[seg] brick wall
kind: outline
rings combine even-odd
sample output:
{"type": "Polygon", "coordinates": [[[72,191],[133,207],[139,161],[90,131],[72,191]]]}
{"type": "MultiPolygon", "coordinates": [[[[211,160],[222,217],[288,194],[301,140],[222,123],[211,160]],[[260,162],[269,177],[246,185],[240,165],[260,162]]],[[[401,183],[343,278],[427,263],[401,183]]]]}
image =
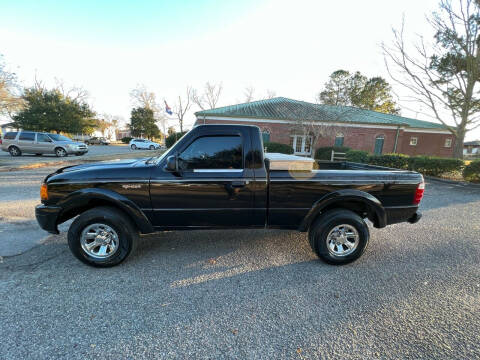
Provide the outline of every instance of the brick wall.
{"type": "MultiPolygon", "coordinates": [[[[354,149],[367,151],[373,153],[375,145],[375,140],[377,136],[384,135],[384,140],[383,153],[390,153],[394,151],[395,138],[397,133],[396,129],[381,128],[343,127],[336,127],[331,132],[332,136],[319,138],[315,144],[314,149],[321,147],[334,145],[335,136],[333,134],[340,132],[344,134],[344,146],[354,149]]],[[[397,152],[412,155],[428,155],[446,157],[452,157],[453,153],[454,139],[452,135],[446,134],[438,134],[415,132],[405,132],[401,129],[398,135],[397,152]],[[411,136],[418,137],[417,147],[409,145],[411,136]],[[452,145],[448,149],[444,146],[446,138],[452,138],[452,145]]],[[[219,120],[206,119],[205,124],[235,124],[256,125],[262,129],[267,129],[270,133],[270,141],[288,144],[290,143],[291,128],[292,124],[261,122],[254,122],[219,120]]],[[[199,119],[196,124],[204,124],[203,119],[199,119]]]]}

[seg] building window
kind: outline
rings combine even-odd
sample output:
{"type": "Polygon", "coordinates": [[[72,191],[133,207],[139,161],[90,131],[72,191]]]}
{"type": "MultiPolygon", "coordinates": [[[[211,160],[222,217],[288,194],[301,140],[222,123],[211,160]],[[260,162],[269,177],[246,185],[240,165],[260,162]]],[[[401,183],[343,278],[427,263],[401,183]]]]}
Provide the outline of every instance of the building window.
{"type": "Polygon", "coordinates": [[[270,130],[268,128],[264,128],[263,130],[262,128],[262,138],[264,143],[269,142],[270,142],[270,130]]]}
{"type": "Polygon", "coordinates": [[[339,147],[343,146],[344,142],[344,134],[342,133],[337,133],[335,139],[334,146],[339,147]]]}
{"type": "Polygon", "coordinates": [[[416,137],[411,137],[410,140],[410,145],[415,146],[416,146],[418,142],[418,138],[416,137]]]}
{"type": "Polygon", "coordinates": [[[290,144],[294,150],[294,154],[297,155],[311,155],[312,149],[312,140],[313,140],[312,136],[300,135],[292,135],[290,139],[290,144]]]}
{"type": "Polygon", "coordinates": [[[445,141],[444,147],[451,147],[452,143],[452,139],[450,138],[446,138],[445,141]]]}
{"type": "Polygon", "coordinates": [[[376,155],[381,155],[383,151],[384,139],[385,138],[384,135],[380,135],[375,138],[375,142],[374,153],[376,155]]]}

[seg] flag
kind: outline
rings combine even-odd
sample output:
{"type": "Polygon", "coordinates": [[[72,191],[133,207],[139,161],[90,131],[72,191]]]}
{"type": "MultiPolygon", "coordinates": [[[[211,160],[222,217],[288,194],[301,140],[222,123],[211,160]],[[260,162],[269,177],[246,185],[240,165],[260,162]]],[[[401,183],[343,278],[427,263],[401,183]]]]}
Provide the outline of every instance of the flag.
{"type": "Polygon", "coordinates": [[[170,115],[174,114],[173,113],[171,109],[168,105],[164,99],[165,105],[165,109],[166,113],[168,113],[170,115]]]}

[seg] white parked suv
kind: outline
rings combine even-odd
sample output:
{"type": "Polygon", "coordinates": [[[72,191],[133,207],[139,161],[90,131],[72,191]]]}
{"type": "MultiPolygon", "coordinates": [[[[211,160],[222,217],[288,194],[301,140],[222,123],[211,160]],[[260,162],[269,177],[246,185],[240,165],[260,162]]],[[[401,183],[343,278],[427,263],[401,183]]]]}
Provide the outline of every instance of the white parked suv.
{"type": "Polygon", "coordinates": [[[161,148],[161,145],[157,143],[147,139],[135,138],[136,139],[132,139],[129,143],[130,147],[132,150],[141,149],[146,149],[153,150],[161,148]]]}

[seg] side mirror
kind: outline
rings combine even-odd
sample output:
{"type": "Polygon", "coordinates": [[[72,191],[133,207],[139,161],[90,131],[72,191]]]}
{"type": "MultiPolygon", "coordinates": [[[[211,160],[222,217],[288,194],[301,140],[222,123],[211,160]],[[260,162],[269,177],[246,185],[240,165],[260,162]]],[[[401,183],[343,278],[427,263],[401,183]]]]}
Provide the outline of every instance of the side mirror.
{"type": "Polygon", "coordinates": [[[167,157],[166,166],[166,170],[169,171],[174,172],[178,172],[178,170],[177,157],[174,155],[172,155],[167,157]]]}

